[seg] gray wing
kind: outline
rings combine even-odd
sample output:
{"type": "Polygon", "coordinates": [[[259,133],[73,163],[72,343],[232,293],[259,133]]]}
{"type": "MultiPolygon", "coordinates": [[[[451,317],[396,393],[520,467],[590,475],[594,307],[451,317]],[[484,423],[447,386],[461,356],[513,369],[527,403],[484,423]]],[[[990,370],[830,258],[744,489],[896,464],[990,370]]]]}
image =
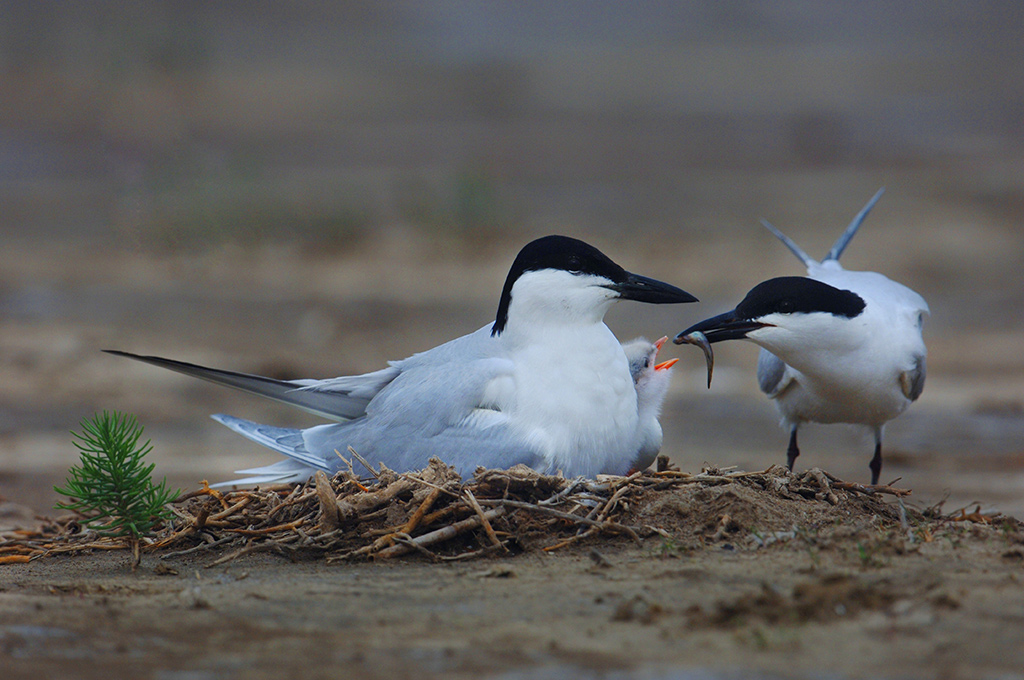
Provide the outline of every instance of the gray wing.
{"type": "Polygon", "coordinates": [[[389,468],[400,471],[422,469],[433,455],[453,466],[464,476],[472,475],[477,467],[504,468],[520,463],[536,468],[543,465],[540,453],[512,428],[504,410],[511,405],[513,362],[502,353],[500,343],[490,336],[490,325],[480,330],[394,364],[401,372],[377,396],[368,407],[366,418],[350,423],[318,426],[304,431],[306,449],[336,465],[336,450],[345,456],[349,445],[373,465],[382,462],[389,468]]]}
{"type": "Polygon", "coordinates": [[[776,396],[789,382],[785,379],[787,366],[783,361],[773,354],[762,348],[760,351],[757,370],[757,376],[760,389],[770,397],[776,396]]]}
{"type": "Polygon", "coordinates": [[[313,392],[332,393],[346,395],[354,399],[362,398],[368,402],[399,374],[401,370],[392,365],[386,368],[369,373],[353,376],[346,376],[327,379],[303,379],[290,381],[301,389],[313,392]]]}
{"type": "Polygon", "coordinates": [[[912,401],[916,401],[920,396],[923,391],[926,377],[926,360],[924,355],[915,357],[915,365],[913,369],[909,371],[902,372],[900,376],[901,389],[906,397],[912,401]]]}
{"type": "MultiPolygon", "coordinates": [[[[264,397],[299,408],[319,416],[334,420],[346,420],[361,417],[365,412],[368,404],[376,392],[367,389],[359,390],[339,386],[318,390],[308,381],[285,381],[244,373],[209,368],[189,363],[153,356],[143,356],[116,350],[103,350],[107,353],[132,359],[264,397]]],[[[379,374],[391,370],[387,376],[392,379],[398,372],[394,369],[385,369],[372,374],[372,383],[376,385],[388,383],[379,374]]],[[[347,378],[358,386],[359,377],[347,378]]]]}
{"type": "MultiPolygon", "coordinates": [[[[455,468],[462,477],[468,479],[478,467],[505,469],[521,463],[541,472],[555,472],[545,469],[544,457],[506,425],[484,429],[462,426],[454,426],[425,437],[413,429],[393,429],[383,432],[368,421],[357,421],[350,424],[335,424],[319,426],[305,432],[308,446],[324,453],[328,463],[335,470],[345,467],[338,454],[350,459],[349,446],[372,466],[376,467],[382,463],[390,469],[400,472],[422,470],[433,456],[455,468]]],[[[359,473],[362,465],[353,463],[359,473]]]]}

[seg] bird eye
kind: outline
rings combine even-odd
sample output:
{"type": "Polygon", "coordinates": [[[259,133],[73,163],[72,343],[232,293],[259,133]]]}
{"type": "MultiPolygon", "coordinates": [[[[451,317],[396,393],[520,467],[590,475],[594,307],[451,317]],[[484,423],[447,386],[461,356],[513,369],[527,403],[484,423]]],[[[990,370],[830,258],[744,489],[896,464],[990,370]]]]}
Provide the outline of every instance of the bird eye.
{"type": "Polygon", "coordinates": [[[778,303],[777,310],[778,312],[784,314],[789,314],[793,312],[795,308],[794,303],[790,300],[783,300],[778,303]]]}

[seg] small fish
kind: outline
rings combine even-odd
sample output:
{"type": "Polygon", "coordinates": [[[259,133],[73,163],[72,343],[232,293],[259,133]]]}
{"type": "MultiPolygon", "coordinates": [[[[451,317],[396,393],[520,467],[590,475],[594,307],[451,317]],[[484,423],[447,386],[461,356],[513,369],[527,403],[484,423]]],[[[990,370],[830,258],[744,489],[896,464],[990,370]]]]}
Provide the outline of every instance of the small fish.
{"type": "Polygon", "coordinates": [[[676,338],[675,342],[678,344],[691,344],[700,347],[704,353],[707,366],[708,388],[711,386],[714,364],[714,356],[712,346],[703,332],[699,331],[694,331],[684,336],[676,338]]]}

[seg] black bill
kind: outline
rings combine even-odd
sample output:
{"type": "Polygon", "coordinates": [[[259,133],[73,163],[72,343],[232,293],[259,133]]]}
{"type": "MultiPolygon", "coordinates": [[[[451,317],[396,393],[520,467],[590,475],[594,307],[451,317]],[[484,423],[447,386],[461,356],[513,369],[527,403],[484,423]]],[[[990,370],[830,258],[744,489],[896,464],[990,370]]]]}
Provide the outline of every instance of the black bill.
{"type": "Polygon", "coordinates": [[[689,303],[699,301],[696,297],[679,288],[660,281],[639,275],[630,273],[624,282],[612,284],[608,287],[619,293],[621,299],[657,304],[668,304],[689,303]]]}

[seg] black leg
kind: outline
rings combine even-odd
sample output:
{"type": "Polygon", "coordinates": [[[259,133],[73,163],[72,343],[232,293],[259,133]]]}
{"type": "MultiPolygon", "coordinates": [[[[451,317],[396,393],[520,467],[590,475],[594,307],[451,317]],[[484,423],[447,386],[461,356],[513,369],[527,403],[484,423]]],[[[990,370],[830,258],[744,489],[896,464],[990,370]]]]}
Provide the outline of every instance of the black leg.
{"type": "Polygon", "coordinates": [[[874,485],[878,484],[880,473],[882,467],[881,438],[876,438],[876,442],[874,455],[869,465],[872,474],[871,479],[871,484],[874,485]]]}
{"type": "Polygon", "coordinates": [[[794,426],[791,431],[791,435],[787,451],[787,465],[789,470],[792,471],[796,459],[800,454],[797,442],[797,427],[794,426]]]}

